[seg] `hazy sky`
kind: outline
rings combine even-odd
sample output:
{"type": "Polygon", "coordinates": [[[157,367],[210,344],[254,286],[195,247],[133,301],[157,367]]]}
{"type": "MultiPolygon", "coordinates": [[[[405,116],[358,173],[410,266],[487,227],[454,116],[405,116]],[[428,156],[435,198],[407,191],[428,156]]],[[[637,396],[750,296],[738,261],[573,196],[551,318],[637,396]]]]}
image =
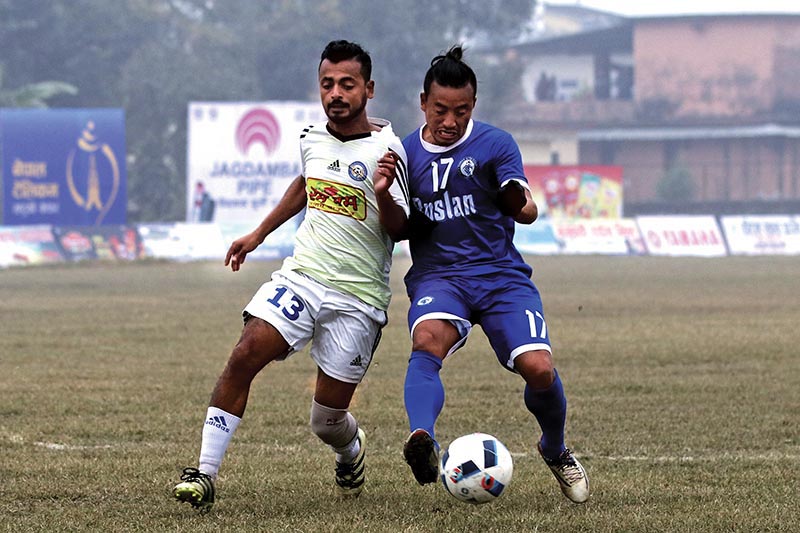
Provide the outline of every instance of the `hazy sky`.
{"type": "Polygon", "coordinates": [[[761,12],[800,13],[800,1],[796,0],[662,0],[658,1],[644,0],[544,0],[549,4],[578,4],[589,7],[631,16],[640,16],[707,13],[756,13],[761,12]]]}

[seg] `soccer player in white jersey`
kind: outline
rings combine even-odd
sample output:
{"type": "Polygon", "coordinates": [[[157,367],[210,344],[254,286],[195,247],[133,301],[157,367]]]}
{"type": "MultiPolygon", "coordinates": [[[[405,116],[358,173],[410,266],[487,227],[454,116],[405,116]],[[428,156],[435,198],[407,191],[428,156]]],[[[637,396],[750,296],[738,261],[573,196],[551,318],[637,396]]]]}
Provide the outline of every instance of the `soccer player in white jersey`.
{"type": "Polygon", "coordinates": [[[393,244],[405,230],[409,211],[404,148],[387,121],[367,117],[366,104],[373,97],[374,83],[371,79],[371,58],[359,45],[346,41],[331,41],[323,51],[318,69],[320,95],[328,121],[304,129],[300,137],[303,174],[291,184],[281,201],[253,232],[232,242],[224,263],[237,272],[250,252],[263,242],[265,237],[307,205],[307,211],[296,235],[294,252],[259,290],[245,308],[243,332],[216,384],[204,421],[198,468],[186,468],[173,491],[174,498],[207,512],[215,502],[215,479],[228,444],[243,415],[252,379],[271,361],[282,360],[311,342],[310,354],[318,368],[310,415],[311,430],[335,452],[335,481],[337,491],[346,496],[358,496],[365,481],[365,434],[348,408],[355,390],[368,368],[387,319],[386,312],[390,299],[389,276],[393,244]]]}
{"type": "Polygon", "coordinates": [[[405,279],[411,304],[408,318],[413,344],[405,381],[404,398],[411,432],[404,446],[404,456],[419,484],[434,483],[438,478],[438,446],[433,428],[444,404],[444,389],[439,374],[444,360],[464,344],[473,324],[480,324],[502,366],[524,378],[524,403],[537,421],[542,433],[535,445],[568,499],[579,504],[589,498],[588,478],[581,464],[564,444],[566,401],[561,381],[553,365],[550,342],[539,292],[530,278],[532,271],[513,244],[515,222],[530,224],[539,216],[523,171],[520,150],[510,134],[488,124],[471,120],[477,89],[476,75],[462,59],[462,48],[456,46],[433,60],[425,78],[421,104],[427,123],[404,139],[412,204],[412,228],[409,240],[413,263],[405,279]]]}

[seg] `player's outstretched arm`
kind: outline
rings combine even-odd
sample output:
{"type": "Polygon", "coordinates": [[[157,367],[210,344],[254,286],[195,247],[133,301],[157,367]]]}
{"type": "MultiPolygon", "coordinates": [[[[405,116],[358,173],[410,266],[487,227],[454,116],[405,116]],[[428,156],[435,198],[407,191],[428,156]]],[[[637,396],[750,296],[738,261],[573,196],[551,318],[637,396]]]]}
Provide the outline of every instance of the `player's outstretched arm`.
{"type": "Polygon", "coordinates": [[[302,210],[307,200],[305,188],[305,181],[303,176],[298,176],[289,186],[280,201],[275,207],[263,220],[255,230],[235,240],[230,246],[225,259],[225,266],[230,266],[234,272],[239,270],[244,262],[248,253],[256,249],[268,235],[302,210]]]}

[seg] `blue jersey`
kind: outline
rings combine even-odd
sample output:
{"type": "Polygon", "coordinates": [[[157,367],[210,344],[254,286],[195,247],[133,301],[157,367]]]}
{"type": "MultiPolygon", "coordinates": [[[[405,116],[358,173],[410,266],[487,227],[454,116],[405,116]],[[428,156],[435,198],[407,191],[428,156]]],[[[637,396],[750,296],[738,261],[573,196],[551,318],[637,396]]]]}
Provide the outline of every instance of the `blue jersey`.
{"type": "Polygon", "coordinates": [[[409,242],[413,263],[405,279],[410,295],[421,280],[439,277],[460,276],[478,276],[512,268],[530,277],[532,270],[524,261],[513,243],[515,224],[513,218],[502,214],[496,202],[498,189],[510,181],[517,181],[528,190],[528,184],[523,171],[521,155],[518,146],[509,133],[485,123],[471,120],[463,137],[453,145],[437,146],[422,140],[422,127],[402,140],[408,159],[408,175],[413,214],[425,223],[413,225],[409,242]]]}

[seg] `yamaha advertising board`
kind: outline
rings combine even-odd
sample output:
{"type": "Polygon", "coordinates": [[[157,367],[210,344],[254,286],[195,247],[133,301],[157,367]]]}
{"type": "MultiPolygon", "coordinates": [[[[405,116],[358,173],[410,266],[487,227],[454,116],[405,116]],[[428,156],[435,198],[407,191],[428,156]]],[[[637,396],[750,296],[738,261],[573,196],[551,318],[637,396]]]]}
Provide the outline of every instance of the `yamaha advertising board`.
{"type": "Polygon", "coordinates": [[[0,134],[3,186],[3,225],[53,224],[58,225],[78,225],[125,224],[127,200],[125,156],[126,152],[124,111],[120,109],[4,109],[0,110],[0,134]]]}

